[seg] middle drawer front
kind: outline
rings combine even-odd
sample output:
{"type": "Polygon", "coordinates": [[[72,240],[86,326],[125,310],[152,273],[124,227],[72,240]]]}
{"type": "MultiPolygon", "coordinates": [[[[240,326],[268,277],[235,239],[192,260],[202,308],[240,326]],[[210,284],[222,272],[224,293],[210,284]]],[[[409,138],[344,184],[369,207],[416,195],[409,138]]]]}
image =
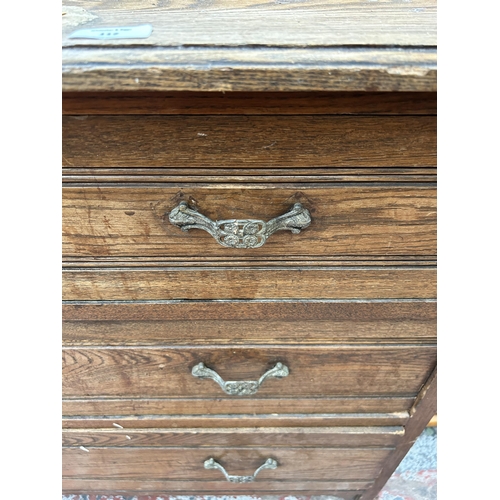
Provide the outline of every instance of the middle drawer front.
{"type": "MultiPolygon", "coordinates": [[[[295,256],[323,257],[347,256],[434,256],[436,252],[436,191],[433,184],[419,184],[403,186],[392,183],[365,185],[354,184],[274,183],[264,184],[156,184],[156,187],[131,185],[84,185],[63,188],[63,254],[67,257],[94,257],[117,258],[123,257],[164,258],[181,257],[185,259],[205,257],[233,258],[244,257],[266,257],[279,258],[295,256]],[[169,221],[169,213],[184,202],[211,221],[243,221],[233,238],[240,246],[244,245],[246,225],[250,221],[259,223],[251,229],[256,231],[262,224],[287,213],[298,203],[310,212],[311,224],[296,235],[284,229],[270,235],[262,246],[254,248],[230,248],[222,246],[204,230],[194,229],[184,232],[169,221]]],[[[224,224],[221,230],[230,232],[231,226],[224,224]]]]}
{"type": "Polygon", "coordinates": [[[245,348],[234,347],[122,348],[66,348],[63,352],[63,397],[68,398],[215,398],[233,397],[237,401],[239,395],[263,397],[393,396],[415,397],[436,363],[436,346],[421,345],[415,346],[348,346],[245,348]],[[275,369],[280,362],[282,368],[280,372],[275,369]]]}

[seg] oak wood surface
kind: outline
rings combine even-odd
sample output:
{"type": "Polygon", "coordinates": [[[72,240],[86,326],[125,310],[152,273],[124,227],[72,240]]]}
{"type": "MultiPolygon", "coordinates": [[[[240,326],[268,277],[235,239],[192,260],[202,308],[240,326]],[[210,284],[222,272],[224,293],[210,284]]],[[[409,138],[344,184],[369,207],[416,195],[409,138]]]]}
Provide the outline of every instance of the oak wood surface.
{"type": "MultiPolygon", "coordinates": [[[[234,412],[236,401],[232,399],[218,398],[214,399],[186,398],[165,399],[129,398],[122,398],[90,399],[63,399],[62,404],[63,414],[67,417],[101,417],[123,415],[143,416],[148,419],[150,415],[162,416],[188,415],[197,417],[204,416],[228,415],[234,412]]],[[[295,415],[298,408],[306,415],[329,414],[339,412],[353,414],[370,413],[405,412],[412,408],[415,397],[330,397],[326,398],[320,397],[263,398],[257,394],[251,398],[238,398],[237,407],[239,414],[248,415],[256,412],[257,407],[261,415],[295,415]]],[[[301,421],[296,425],[302,425],[301,421]]]]}
{"type": "Polygon", "coordinates": [[[193,345],[228,344],[238,345],[255,344],[300,344],[304,345],[323,343],[331,344],[338,343],[360,343],[374,341],[387,344],[401,342],[419,343],[436,341],[436,321],[359,321],[353,320],[337,321],[333,320],[319,321],[304,321],[298,314],[296,319],[285,322],[271,321],[267,320],[257,321],[228,320],[224,321],[215,320],[153,321],[123,321],[109,322],[83,321],[63,323],[63,341],[66,346],[100,345],[104,346],[165,345],[180,345],[188,343],[193,345]]]}
{"type": "Polygon", "coordinates": [[[90,48],[75,47],[63,49],[62,91],[218,91],[354,91],[437,92],[437,51],[435,47],[413,48],[386,47],[284,48],[261,48],[205,47],[183,50],[178,48],[162,47],[127,48],[95,46],[90,48]]]}
{"type": "Polygon", "coordinates": [[[293,256],[386,255],[412,255],[431,256],[436,254],[436,191],[434,187],[400,187],[389,184],[382,186],[293,184],[277,187],[273,185],[212,185],[198,184],[176,185],[167,184],[160,187],[106,186],[65,187],[63,191],[63,256],[181,256],[185,258],[200,256],[226,256],[229,265],[232,258],[244,256],[256,258],[267,256],[293,256]],[[182,201],[187,201],[191,206],[213,221],[229,219],[257,219],[266,221],[290,211],[294,203],[299,202],[311,212],[311,225],[299,234],[281,231],[271,236],[262,247],[255,249],[235,249],[222,247],[206,232],[195,228],[186,233],[169,222],[167,214],[182,201]]]}
{"type": "Polygon", "coordinates": [[[208,413],[203,415],[115,415],[63,416],[62,424],[64,429],[86,429],[115,428],[114,424],[120,425],[124,428],[144,429],[153,428],[191,428],[195,427],[212,428],[244,428],[253,427],[257,428],[270,427],[305,427],[358,426],[404,426],[410,417],[408,411],[396,411],[376,413],[318,413],[260,414],[253,411],[247,414],[212,414],[208,413]]]}
{"type": "Polygon", "coordinates": [[[255,2],[241,8],[234,8],[234,2],[228,2],[215,9],[197,8],[188,12],[171,6],[168,10],[163,8],[135,10],[121,5],[119,9],[103,5],[88,6],[84,0],[76,4],[88,10],[90,18],[78,28],[95,28],[113,26],[129,26],[148,23],[153,24],[153,33],[146,39],[96,40],[67,38],[75,29],[74,22],[75,14],[73,9],[66,9],[66,14],[63,18],[63,47],[86,46],[225,46],[268,46],[291,47],[354,45],[367,45],[436,46],[436,3],[428,0],[413,0],[411,4],[396,2],[382,2],[371,8],[356,1],[346,0],[309,9],[263,8],[255,2]]]}
{"type": "Polygon", "coordinates": [[[435,115],[437,111],[436,93],[428,92],[375,92],[274,92],[270,93],[254,92],[210,92],[94,92],[63,92],[62,107],[63,115],[84,115],[163,114],[172,115],[183,114],[206,115],[286,115],[309,114],[320,115],[343,114],[401,114],[435,115]]]}
{"type": "Polygon", "coordinates": [[[436,1],[416,0],[410,3],[386,1],[373,5],[351,0],[338,2],[246,2],[240,3],[221,1],[206,3],[177,1],[164,4],[137,1],[124,3],[72,1],[63,6],[63,90],[71,90],[209,90],[213,91],[250,90],[341,90],[436,91],[436,1]],[[153,32],[148,39],[110,40],[69,39],[68,35],[76,29],[84,28],[135,25],[148,22],[153,25],[153,32]]]}
{"type": "Polygon", "coordinates": [[[432,167],[436,165],[436,116],[320,116],[316,115],[264,116],[210,115],[206,116],[150,115],[83,115],[85,116],[63,116],[63,165],[71,167],[255,167],[263,168],[278,167],[432,167]]]}
{"type": "Polygon", "coordinates": [[[156,302],[110,303],[103,302],[94,304],[86,302],[74,303],[63,303],[63,320],[68,321],[162,321],[203,320],[240,320],[296,321],[298,317],[303,321],[318,320],[345,321],[350,320],[362,322],[367,321],[402,321],[406,320],[421,321],[436,321],[437,305],[435,300],[383,301],[334,301],[309,300],[311,301],[234,301],[221,302],[217,301],[179,302],[172,301],[156,302]]]}
{"type": "Polygon", "coordinates": [[[314,496],[324,494],[345,500],[359,500],[359,496],[362,491],[371,485],[374,481],[341,481],[287,482],[280,488],[275,485],[273,490],[266,484],[253,483],[249,486],[244,484],[235,484],[207,481],[196,483],[189,481],[154,481],[145,479],[137,480],[126,480],[116,479],[111,483],[107,480],[79,478],[62,478],[63,494],[86,494],[90,491],[99,494],[115,495],[120,494],[130,495],[131,494],[164,495],[166,491],[172,491],[182,495],[187,491],[191,494],[205,495],[209,492],[216,495],[229,494],[227,495],[242,494],[254,495],[255,493],[273,495],[289,496],[291,492],[296,492],[301,495],[314,496]]]}
{"type": "Polygon", "coordinates": [[[67,269],[63,270],[63,299],[70,301],[160,300],[183,299],[193,300],[282,299],[431,299],[436,298],[436,270],[432,268],[400,268],[396,267],[372,268],[339,268],[326,266],[313,268],[302,267],[294,268],[268,266],[259,268],[214,268],[143,268],[67,269]]]}
{"type": "Polygon", "coordinates": [[[169,480],[214,481],[223,487],[226,480],[220,471],[204,469],[203,464],[211,456],[227,469],[230,474],[241,475],[250,475],[270,457],[278,461],[279,466],[274,470],[263,470],[259,473],[258,482],[272,489],[274,481],[293,481],[298,479],[303,481],[328,480],[373,480],[391,451],[391,447],[377,448],[275,448],[271,447],[255,448],[223,448],[219,447],[201,448],[141,448],[137,447],[125,448],[94,448],[89,452],[76,448],[63,448],[63,477],[79,478],[83,477],[108,480],[146,478],[150,480],[169,480]]]}
{"type": "Polygon", "coordinates": [[[127,303],[63,303],[62,341],[66,346],[99,345],[178,345],[231,344],[235,345],[256,344],[322,344],[375,342],[382,343],[433,343],[436,338],[436,301],[358,301],[354,302],[338,301],[296,301],[286,302],[238,301],[218,302],[206,301],[200,302],[127,303]]]}
{"type": "Polygon", "coordinates": [[[63,447],[156,447],[204,447],[208,446],[229,447],[240,446],[257,447],[261,446],[280,447],[303,447],[307,448],[322,447],[392,447],[399,443],[404,434],[404,428],[400,426],[386,427],[359,427],[299,428],[278,429],[268,428],[256,429],[252,428],[246,429],[223,428],[215,429],[198,428],[186,429],[120,429],[116,427],[109,429],[64,429],[63,434],[63,447]]]}
{"type": "Polygon", "coordinates": [[[227,396],[218,384],[212,380],[195,378],[191,373],[191,369],[200,362],[215,371],[226,381],[257,380],[280,361],[289,368],[290,374],[283,379],[268,378],[258,390],[258,397],[274,397],[383,396],[415,396],[435,366],[436,358],[436,346],[401,346],[385,347],[373,346],[336,346],[314,347],[290,346],[258,348],[240,347],[118,348],[64,348],[63,353],[63,396],[67,398],[98,397],[133,397],[148,398],[190,397],[234,399],[233,413],[237,413],[238,397],[227,396]]]}
{"type": "MultiPolygon", "coordinates": [[[[297,0],[292,3],[278,3],[271,0],[264,1],[248,0],[241,0],[236,3],[232,0],[214,0],[209,3],[203,4],[189,0],[171,0],[167,3],[157,3],[146,0],[121,0],[119,3],[114,0],[64,0],[62,9],[63,15],[67,15],[67,7],[84,7],[89,9],[102,10],[125,10],[138,11],[147,10],[152,12],[177,10],[195,13],[201,11],[215,11],[231,9],[241,9],[243,14],[247,11],[252,9],[263,10],[276,10],[280,9],[287,10],[297,10],[309,9],[318,10],[329,9],[331,5],[330,0],[297,0]]],[[[434,0],[419,0],[419,6],[431,6],[435,5],[434,0]]],[[[341,0],[336,2],[339,5],[356,5],[352,0],[341,0]]],[[[393,0],[384,0],[386,3],[398,4],[393,0]]]]}

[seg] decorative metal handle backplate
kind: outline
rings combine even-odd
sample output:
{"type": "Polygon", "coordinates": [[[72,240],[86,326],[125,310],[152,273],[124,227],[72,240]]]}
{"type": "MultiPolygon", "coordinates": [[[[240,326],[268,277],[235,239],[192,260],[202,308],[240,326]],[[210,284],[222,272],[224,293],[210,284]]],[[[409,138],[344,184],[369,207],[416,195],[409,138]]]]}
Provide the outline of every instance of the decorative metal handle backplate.
{"type": "Polygon", "coordinates": [[[277,461],[271,458],[268,458],[263,465],[256,470],[253,475],[249,476],[237,476],[228,474],[224,467],[214,460],[214,458],[210,458],[204,462],[205,469],[217,469],[221,471],[229,482],[234,483],[246,483],[255,481],[257,474],[263,469],[276,469],[278,465],[277,461]]]}
{"type": "Polygon", "coordinates": [[[263,245],[269,236],[279,230],[290,230],[295,235],[311,224],[310,212],[299,203],[295,203],[292,209],[288,212],[267,222],[251,219],[236,219],[217,221],[213,221],[188,206],[187,202],[183,201],[169,213],[169,222],[185,231],[196,228],[205,230],[212,235],[219,244],[225,247],[240,248],[257,248],[263,245]]]}
{"type": "Polygon", "coordinates": [[[220,377],[218,373],[211,369],[206,367],[204,363],[201,362],[192,368],[192,375],[200,379],[208,378],[213,380],[218,383],[226,394],[240,396],[252,395],[256,393],[263,382],[270,377],[282,378],[289,375],[289,370],[287,366],[280,362],[279,362],[271,369],[262,375],[258,381],[225,381],[220,377]]]}

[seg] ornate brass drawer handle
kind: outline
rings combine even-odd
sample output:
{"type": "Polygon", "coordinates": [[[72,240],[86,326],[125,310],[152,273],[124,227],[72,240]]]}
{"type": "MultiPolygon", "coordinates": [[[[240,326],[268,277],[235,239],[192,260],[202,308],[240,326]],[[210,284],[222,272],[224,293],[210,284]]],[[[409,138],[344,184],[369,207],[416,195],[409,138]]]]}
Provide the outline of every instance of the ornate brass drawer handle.
{"type": "Polygon", "coordinates": [[[257,248],[263,245],[269,236],[279,230],[290,230],[295,235],[311,224],[310,212],[299,203],[295,203],[290,211],[267,222],[251,219],[236,219],[217,221],[213,221],[188,206],[187,202],[183,201],[169,213],[169,222],[185,231],[195,228],[202,229],[211,234],[219,244],[225,247],[240,248],[257,248]]]}
{"type": "Polygon", "coordinates": [[[237,476],[228,474],[224,467],[214,460],[214,458],[210,458],[204,462],[205,469],[217,469],[221,471],[229,482],[234,483],[246,483],[255,481],[256,476],[261,470],[266,469],[276,469],[278,465],[277,461],[271,458],[268,458],[265,463],[256,470],[253,475],[249,476],[237,476]]]}
{"type": "Polygon", "coordinates": [[[218,383],[226,394],[239,396],[252,395],[256,393],[263,382],[270,377],[282,378],[288,376],[289,370],[287,366],[280,362],[279,362],[271,369],[262,375],[258,381],[225,381],[213,370],[206,367],[204,363],[201,362],[192,368],[192,375],[198,378],[203,379],[207,378],[213,380],[218,383]]]}

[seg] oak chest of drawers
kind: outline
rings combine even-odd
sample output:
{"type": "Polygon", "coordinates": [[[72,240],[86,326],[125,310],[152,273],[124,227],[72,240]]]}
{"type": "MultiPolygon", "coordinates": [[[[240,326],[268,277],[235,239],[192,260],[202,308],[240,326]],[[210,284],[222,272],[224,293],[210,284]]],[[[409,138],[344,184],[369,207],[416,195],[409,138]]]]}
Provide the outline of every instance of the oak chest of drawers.
{"type": "Polygon", "coordinates": [[[269,4],[216,2],[205,10],[175,1],[167,9],[136,0],[119,9],[111,2],[68,2],[63,9],[63,296],[63,488],[66,493],[331,495],[344,499],[373,499],[436,410],[436,93],[435,7],[432,2],[374,4],[301,2],[269,4]],[[120,27],[153,26],[148,38],[120,38],[120,27]],[[71,38],[74,31],[99,29],[79,35],[109,39],[71,38]]]}

